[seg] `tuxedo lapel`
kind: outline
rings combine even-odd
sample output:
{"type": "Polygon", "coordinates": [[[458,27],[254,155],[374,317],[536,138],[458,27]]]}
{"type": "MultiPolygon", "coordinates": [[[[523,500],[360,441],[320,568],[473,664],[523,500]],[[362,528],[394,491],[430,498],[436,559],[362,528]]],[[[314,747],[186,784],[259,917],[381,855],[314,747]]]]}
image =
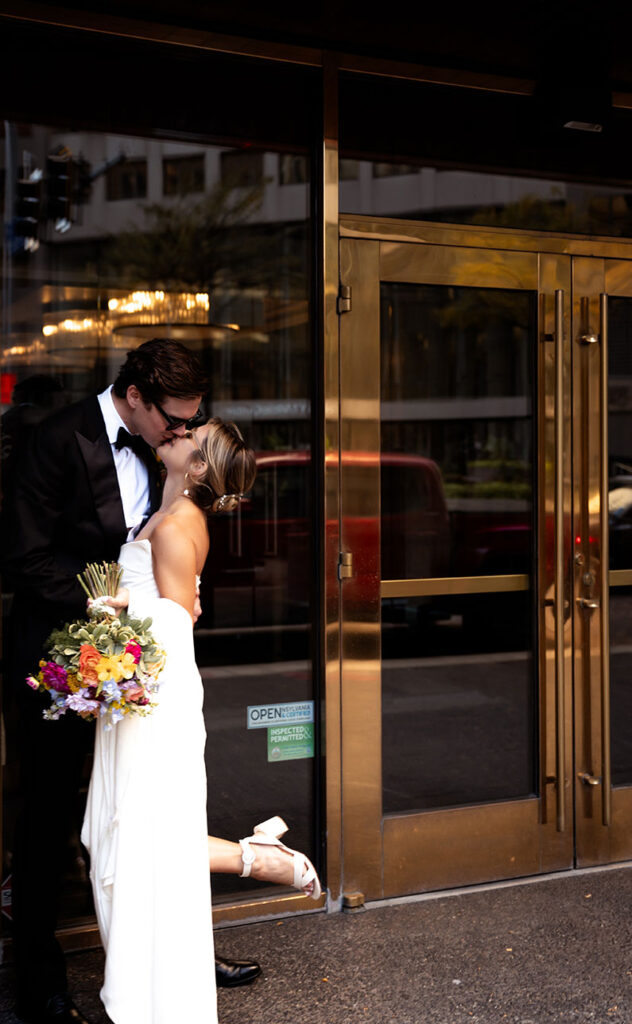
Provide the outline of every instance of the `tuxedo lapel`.
{"type": "Polygon", "coordinates": [[[119,486],[109,441],[106,432],[98,401],[94,399],[87,408],[86,426],[85,433],[76,430],[75,435],[86,469],[98,517],[107,537],[120,543],[125,539],[127,533],[119,486]]]}

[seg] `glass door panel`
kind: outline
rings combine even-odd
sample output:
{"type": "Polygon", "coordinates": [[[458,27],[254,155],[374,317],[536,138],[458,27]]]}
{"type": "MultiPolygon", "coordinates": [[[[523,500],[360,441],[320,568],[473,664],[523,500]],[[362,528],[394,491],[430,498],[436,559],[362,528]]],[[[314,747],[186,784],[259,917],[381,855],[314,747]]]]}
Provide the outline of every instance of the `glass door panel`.
{"type": "Polygon", "coordinates": [[[536,791],[533,596],[529,582],[534,554],[533,510],[535,354],[537,350],[537,291],[385,282],[381,286],[381,588],[395,590],[397,580],[418,580],[417,594],[382,599],[382,734],[383,808],[384,814],[529,796],[536,791]],[[514,591],[497,590],[518,574],[514,591]],[[487,593],[478,591],[479,577],[486,577],[487,593]]]}
{"type": "Polygon", "coordinates": [[[608,484],[610,599],[610,669],[612,741],[612,786],[632,786],[632,643],[632,297],[610,296],[608,303],[608,484]]]}

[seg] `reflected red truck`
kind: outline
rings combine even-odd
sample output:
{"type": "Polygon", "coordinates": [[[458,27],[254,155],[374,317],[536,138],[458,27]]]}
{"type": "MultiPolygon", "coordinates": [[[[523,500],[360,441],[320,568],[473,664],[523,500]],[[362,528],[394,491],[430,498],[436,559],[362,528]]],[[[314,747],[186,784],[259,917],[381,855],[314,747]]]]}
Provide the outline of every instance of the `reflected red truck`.
{"type": "MultiPolygon", "coordinates": [[[[243,502],[239,513],[211,520],[211,548],[202,586],[203,617],[199,625],[217,629],[309,623],[316,579],[313,543],[313,516],[315,509],[311,483],[311,454],[307,451],[257,453],[258,474],[251,496],[243,502]]],[[[343,453],[344,548],[354,553],[354,574],[345,584],[347,611],[360,610],[368,593],[375,593],[381,578],[428,577],[447,573],[450,555],[450,523],[440,473],[435,461],[406,453],[343,453]],[[379,518],[375,493],[377,481],[376,462],[379,457],[381,474],[382,567],[379,563],[379,518]]],[[[335,583],[340,545],[338,520],[328,520],[326,529],[328,592],[335,583]]],[[[326,463],[337,463],[337,455],[328,452],[326,463]]]]}

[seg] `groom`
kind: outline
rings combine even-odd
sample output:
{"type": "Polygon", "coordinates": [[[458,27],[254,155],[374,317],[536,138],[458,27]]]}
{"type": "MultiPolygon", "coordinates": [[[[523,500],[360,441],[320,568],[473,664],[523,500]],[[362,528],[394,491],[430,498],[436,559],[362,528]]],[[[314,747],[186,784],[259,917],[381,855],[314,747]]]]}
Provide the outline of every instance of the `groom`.
{"type": "MultiPolygon", "coordinates": [[[[85,616],[85,595],[75,577],[89,562],[116,561],[121,544],[132,538],[159,503],[160,476],[153,449],[173,436],[180,436],[202,416],[198,406],[208,386],[198,359],[182,345],[169,339],[155,339],[130,352],[112,388],[58,411],[35,429],[17,471],[11,521],[15,526],[4,565],[13,585],[11,673],[16,682],[20,760],[20,808],[15,847],[13,880],[14,943],[19,1015],[32,1024],[88,1024],[69,996],[63,952],[55,937],[60,884],[78,800],[84,762],[94,743],[93,726],[76,716],[65,716],[53,725],[43,720],[41,698],[21,682],[36,667],[48,634],[63,621],[85,616]]],[[[216,960],[216,979],[219,986],[233,986],[252,981],[260,972],[258,963],[216,960]]]]}

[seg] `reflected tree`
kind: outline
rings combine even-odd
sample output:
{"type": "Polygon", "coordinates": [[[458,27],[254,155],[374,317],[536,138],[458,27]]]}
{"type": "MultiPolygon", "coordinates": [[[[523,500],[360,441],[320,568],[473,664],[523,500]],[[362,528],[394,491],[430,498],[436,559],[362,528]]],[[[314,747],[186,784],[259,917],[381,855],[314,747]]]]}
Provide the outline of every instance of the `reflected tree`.
{"type": "Polygon", "coordinates": [[[470,223],[488,226],[563,233],[583,233],[628,236],[632,233],[632,193],[614,194],[610,191],[604,194],[598,193],[579,203],[561,194],[557,197],[545,198],[528,194],[516,201],[500,207],[493,206],[477,210],[467,219],[470,223]]]}
{"type": "Polygon", "coordinates": [[[145,223],[139,227],[134,226],[118,234],[109,244],[106,258],[108,267],[118,285],[124,282],[134,287],[162,288],[169,290],[211,291],[220,284],[226,286],[247,287],[262,283],[269,274],[269,254],[262,250],[257,234],[250,225],[253,217],[261,207],[265,184],[242,189],[220,181],[200,199],[193,200],[183,196],[167,204],[152,203],[143,208],[145,223]]]}

